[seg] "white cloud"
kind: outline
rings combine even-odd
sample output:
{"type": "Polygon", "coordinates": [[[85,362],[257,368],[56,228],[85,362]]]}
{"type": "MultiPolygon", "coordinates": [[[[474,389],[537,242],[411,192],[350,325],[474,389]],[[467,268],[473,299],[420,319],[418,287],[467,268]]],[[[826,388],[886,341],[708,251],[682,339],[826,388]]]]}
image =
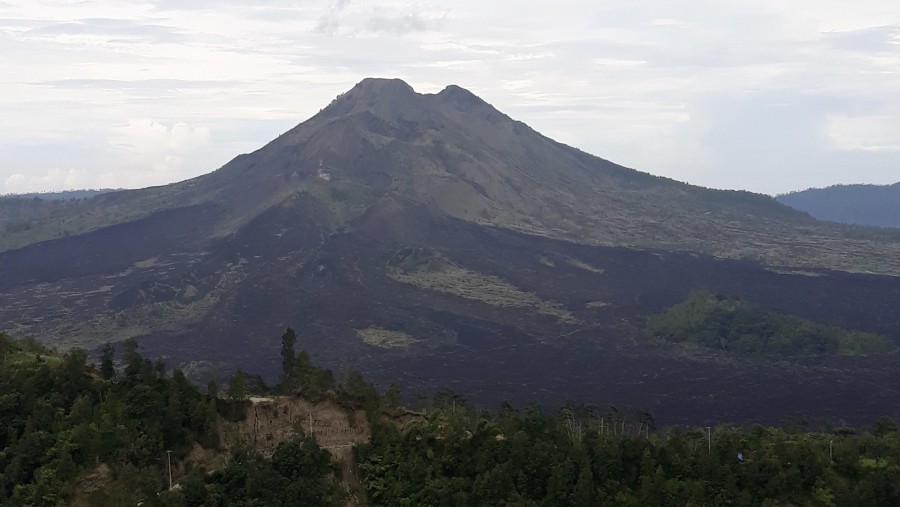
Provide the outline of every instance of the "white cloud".
{"type": "Polygon", "coordinates": [[[110,144],[122,152],[127,163],[132,169],[127,177],[128,186],[143,185],[155,185],[173,182],[183,178],[185,159],[206,146],[210,136],[209,128],[201,126],[194,127],[182,122],[176,122],[170,126],[154,119],[142,118],[140,119],[129,119],[127,125],[116,128],[110,138],[110,144]]]}
{"type": "Polygon", "coordinates": [[[20,173],[11,174],[4,179],[2,193],[27,193],[44,191],[48,189],[69,190],[93,188],[89,174],[85,171],[73,168],[67,169],[54,168],[41,175],[27,175],[20,173]]]}
{"type": "Polygon", "coordinates": [[[628,68],[635,67],[646,64],[648,62],[641,60],[633,60],[609,58],[596,58],[591,61],[596,65],[603,67],[616,68],[628,68]]]}
{"type": "Polygon", "coordinates": [[[337,0],[329,4],[327,11],[318,20],[315,30],[316,32],[324,34],[335,34],[340,28],[342,13],[350,2],[350,0],[337,0]]]}
{"type": "Polygon", "coordinates": [[[859,117],[837,116],[829,116],[826,125],[826,131],[834,149],[844,151],[887,152],[900,152],[900,116],[865,116],[859,117]]]}
{"type": "Polygon", "coordinates": [[[154,156],[179,154],[197,149],[205,145],[209,138],[209,129],[205,127],[192,127],[182,122],[177,122],[170,127],[159,121],[147,118],[129,119],[127,125],[115,129],[115,133],[110,141],[113,146],[126,150],[138,156],[154,156]]]}
{"type": "Polygon", "coordinates": [[[86,182],[108,181],[112,186],[154,184],[207,172],[239,152],[260,145],[318,110],[365,76],[401,77],[421,91],[433,92],[452,82],[470,89],[505,112],[566,143],[623,164],[704,185],[778,192],[841,181],[851,170],[882,183],[897,179],[900,156],[895,148],[900,99],[900,4],[871,0],[848,3],[835,0],[642,0],[574,1],[561,5],[533,0],[488,2],[468,0],[454,2],[383,0],[377,3],[343,0],[325,2],[210,0],[84,1],[17,0],[0,3],[0,139],[15,149],[0,153],[0,184],[61,185],[65,180],[49,178],[52,168],[83,167],[86,182]],[[765,109],[776,97],[783,109],[765,109]],[[752,148],[739,140],[754,139],[752,148]],[[798,110],[803,121],[791,120],[798,110]]]}

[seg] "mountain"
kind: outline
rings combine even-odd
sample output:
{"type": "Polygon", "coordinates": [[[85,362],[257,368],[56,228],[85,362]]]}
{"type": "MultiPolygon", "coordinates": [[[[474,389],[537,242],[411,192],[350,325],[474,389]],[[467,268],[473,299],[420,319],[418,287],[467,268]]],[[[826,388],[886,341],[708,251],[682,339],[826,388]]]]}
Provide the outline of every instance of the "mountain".
{"type": "Polygon", "coordinates": [[[156,212],[206,204],[221,208],[212,235],[222,237],[232,233],[259,214],[299,194],[319,205],[331,230],[348,223],[379,200],[397,197],[422,204],[442,215],[548,237],[596,245],[618,245],[701,252],[725,258],[757,258],[775,266],[828,267],[842,270],[900,274],[900,235],[824,224],[760,194],[705,189],[628,169],[555,142],[504,115],[462,87],[450,86],[435,95],[421,95],[400,80],[367,79],[337,98],[321,112],[254,153],[238,157],[214,173],[170,186],[107,194],[96,199],[23,210],[28,204],[0,200],[0,222],[7,230],[0,242],[0,251],[152,216],[156,212]]]}
{"type": "Polygon", "coordinates": [[[653,411],[662,423],[720,420],[775,420],[806,415],[861,420],[899,409],[896,357],[864,358],[826,357],[782,363],[650,343],[642,333],[647,317],[678,303],[697,288],[753,302],[771,311],[900,340],[894,305],[900,288],[900,233],[821,222],[759,194],[705,189],[628,169],[555,142],[507,116],[464,89],[452,85],[437,94],[419,94],[400,80],[365,79],[320,112],[253,153],[239,156],[215,172],[172,185],[110,193],[75,201],[0,200],[0,321],[11,334],[55,337],[57,345],[90,347],[135,336],[150,353],[212,369],[237,364],[251,371],[277,372],[278,336],[292,326],[316,361],[337,370],[351,363],[381,384],[394,379],[425,392],[445,385],[483,403],[538,401],[557,404],[565,398],[638,406],[653,411]]]}
{"type": "Polygon", "coordinates": [[[810,189],[781,195],[776,197],[779,202],[809,214],[819,220],[879,227],[900,227],[900,182],[892,185],[838,185],[820,189],[810,189]]]}

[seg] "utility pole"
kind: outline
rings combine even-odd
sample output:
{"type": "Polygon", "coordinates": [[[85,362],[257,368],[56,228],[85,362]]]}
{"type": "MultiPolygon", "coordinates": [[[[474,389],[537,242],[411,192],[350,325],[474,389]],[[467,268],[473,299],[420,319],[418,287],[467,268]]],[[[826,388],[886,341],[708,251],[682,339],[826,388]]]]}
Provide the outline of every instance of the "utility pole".
{"type": "Polygon", "coordinates": [[[707,427],[708,433],[708,456],[712,455],[711,454],[711,427],[707,427]]]}
{"type": "Polygon", "coordinates": [[[169,490],[171,490],[173,486],[172,478],[171,465],[171,455],[172,451],[170,450],[166,450],[167,456],[167,466],[168,472],[169,486],[169,490]]]}
{"type": "Polygon", "coordinates": [[[309,427],[310,437],[314,439],[315,439],[313,424],[313,419],[311,409],[309,412],[309,427]]]}
{"type": "Polygon", "coordinates": [[[829,445],[829,456],[830,462],[833,462],[833,440],[830,440],[829,445]]]}

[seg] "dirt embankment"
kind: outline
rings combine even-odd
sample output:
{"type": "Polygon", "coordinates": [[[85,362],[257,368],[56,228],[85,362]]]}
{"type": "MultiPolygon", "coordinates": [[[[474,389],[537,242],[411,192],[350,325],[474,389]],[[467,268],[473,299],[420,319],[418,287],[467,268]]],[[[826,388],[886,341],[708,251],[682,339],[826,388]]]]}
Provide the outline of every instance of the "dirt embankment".
{"type": "Polygon", "coordinates": [[[370,434],[365,412],[361,410],[351,410],[340,406],[329,400],[318,403],[312,403],[299,397],[289,396],[282,396],[272,398],[252,397],[243,420],[231,424],[226,433],[237,437],[255,450],[267,456],[271,455],[279,444],[298,435],[311,435],[320,447],[329,451],[338,459],[347,454],[341,450],[351,449],[354,445],[368,441],[370,434]]]}

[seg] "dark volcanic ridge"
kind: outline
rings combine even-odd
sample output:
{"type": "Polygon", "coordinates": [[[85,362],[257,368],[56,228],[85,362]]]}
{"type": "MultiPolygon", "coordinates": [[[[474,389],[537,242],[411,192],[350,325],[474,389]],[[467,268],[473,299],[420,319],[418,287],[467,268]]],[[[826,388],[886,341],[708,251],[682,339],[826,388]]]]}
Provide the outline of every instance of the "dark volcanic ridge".
{"type": "Polygon", "coordinates": [[[202,367],[236,365],[274,380],[281,332],[292,326],[315,359],[338,371],[351,363],[380,383],[396,380],[418,392],[446,386],[482,403],[577,400],[601,405],[622,403],[649,409],[660,422],[780,421],[795,416],[864,422],[900,413],[897,358],[825,358],[771,362],[648,343],[642,332],[646,317],[682,300],[692,289],[703,288],[826,324],[880,333],[900,341],[899,297],[900,244],[891,233],[824,224],[762,195],[704,189],[624,168],[550,140],[456,85],[432,95],[419,95],[403,81],[366,79],[317,114],[254,153],[239,156],[213,173],[176,184],[52,204],[24,200],[0,205],[0,321],[11,334],[37,336],[56,345],[91,347],[136,336],[149,353],[189,362],[200,376],[202,367]]]}

